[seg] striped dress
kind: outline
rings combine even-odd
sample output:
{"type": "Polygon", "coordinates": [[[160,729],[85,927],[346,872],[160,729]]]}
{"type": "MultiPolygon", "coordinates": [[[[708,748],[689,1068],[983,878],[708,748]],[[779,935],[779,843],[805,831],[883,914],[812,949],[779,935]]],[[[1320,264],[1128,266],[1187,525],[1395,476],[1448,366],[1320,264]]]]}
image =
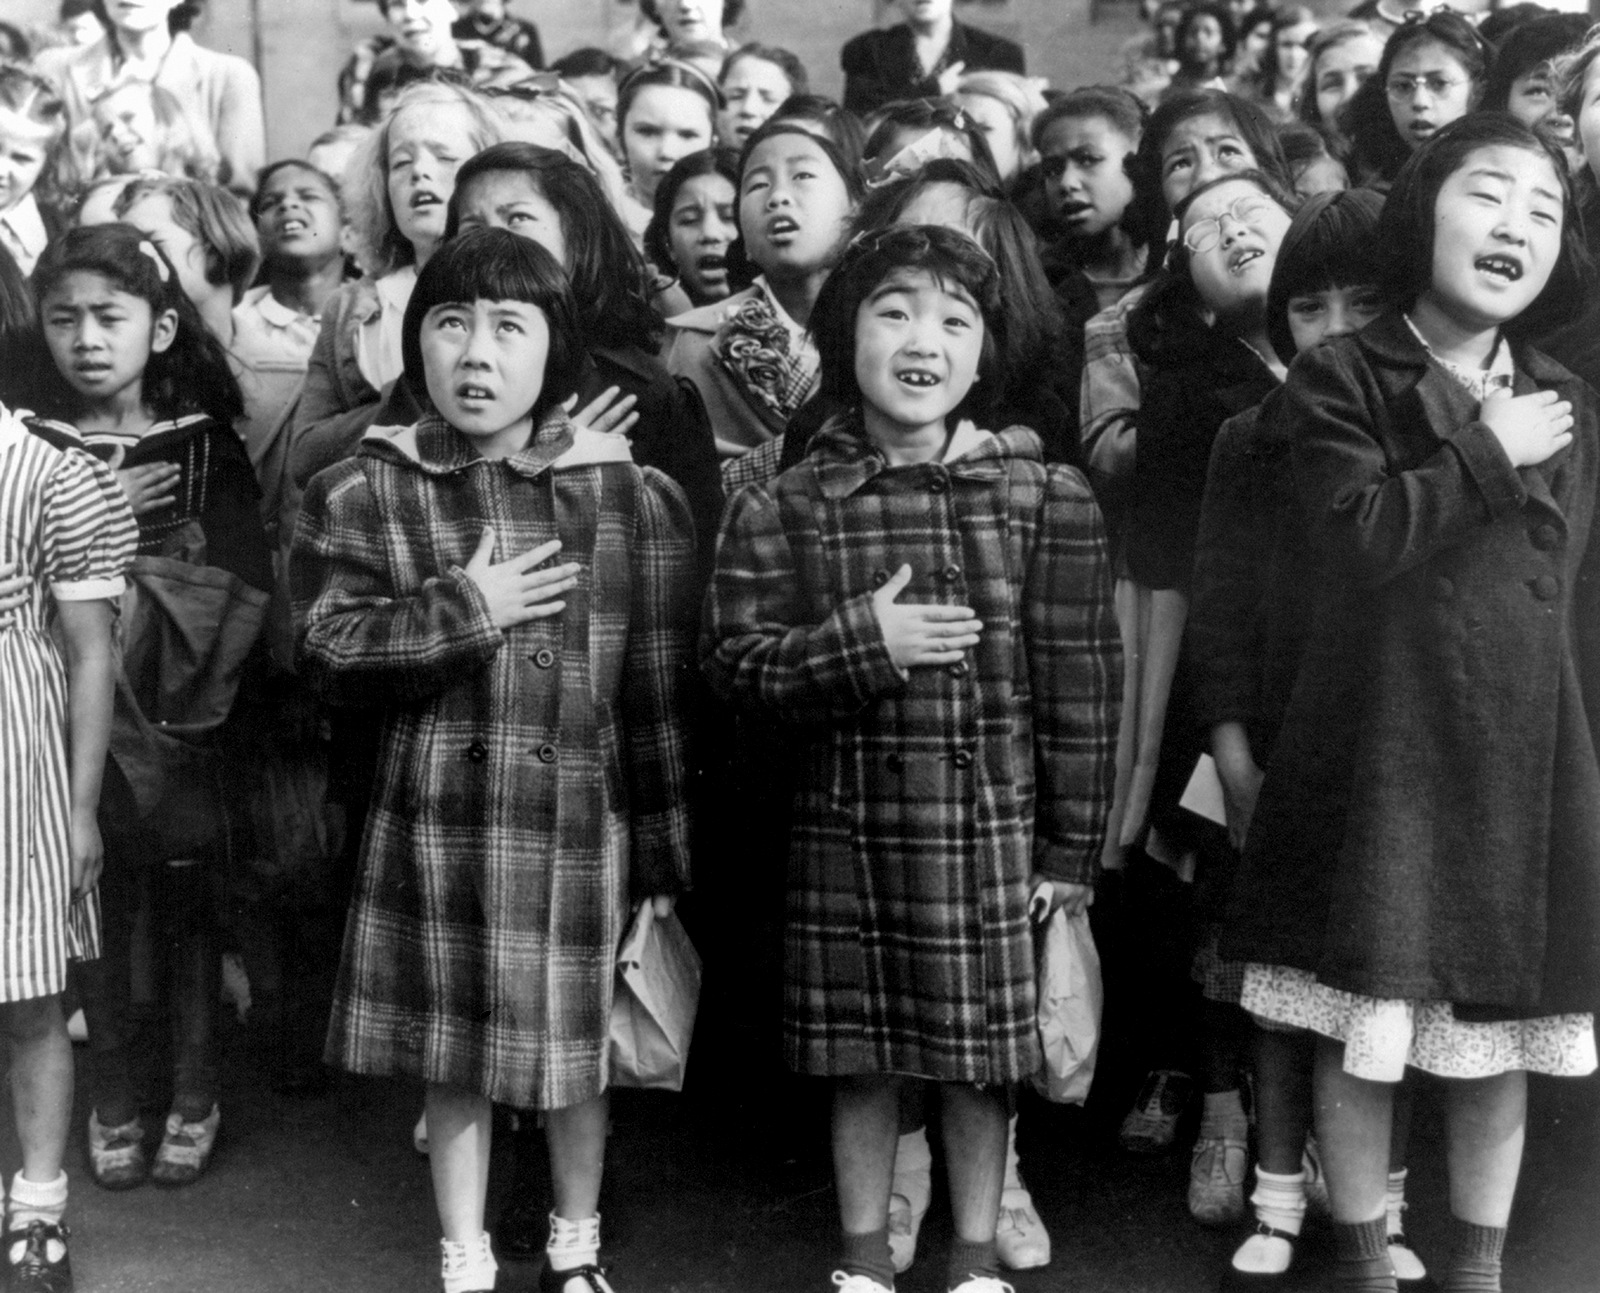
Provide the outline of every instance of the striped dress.
{"type": "Polygon", "coordinates": [[[67,678],[63,661],[49,633],[49,601],[119,598],[138,537],[133,515],[113,474],[82,453],[55,449],[28,431],[19,418],[0,408],[0,563],[15,563],[35,580],[31,598],[0,627],[0,940],[0,1003],[26,1000],[63,991],[67,959],[98,956],[98,904],[94,897],[72,901],[67,747],[67,678]]]}

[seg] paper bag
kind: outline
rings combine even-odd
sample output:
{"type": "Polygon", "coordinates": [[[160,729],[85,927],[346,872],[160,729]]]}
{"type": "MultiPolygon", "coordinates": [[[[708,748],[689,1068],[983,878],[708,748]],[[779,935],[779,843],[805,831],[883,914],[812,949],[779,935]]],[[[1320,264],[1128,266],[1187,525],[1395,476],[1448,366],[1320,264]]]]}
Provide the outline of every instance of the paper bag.
{"type": "Polygon", "coordinates": [[[1051,1102],[1082,1104],[1086,1101],[1093,1078],[1100,1033],[1103,992],[1099,959],[1086,913],[1070,917],[1058,907],[1039,937],[1037,1018],[1044,1063],[1033,1079],[1035,1089],[1051,1102]]]}
{"type": "Polygon", "coordinates": [[[672,1090],[682,1090],[701,984],[701,961],[677,916],[655,917],[651,900],[642,902],[624,937],[617,956],[617,979],[610,1023],[610,1082],[612,1086],[672,1090]]]}

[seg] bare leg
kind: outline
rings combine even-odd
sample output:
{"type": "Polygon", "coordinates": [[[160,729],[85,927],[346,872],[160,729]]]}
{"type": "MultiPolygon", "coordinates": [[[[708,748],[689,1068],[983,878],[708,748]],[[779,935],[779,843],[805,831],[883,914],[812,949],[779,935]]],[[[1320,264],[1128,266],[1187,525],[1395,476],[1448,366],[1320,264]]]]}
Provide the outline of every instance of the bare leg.
{"type": "Polygon", "coordinates": [[[1329,1188],[1331,1214],[1336,1222],[1348,1224],[1367,1222],[1385,1215],[1394,1085],[1355,1078],[1342,1070],[1343,1045],[1321,1037],[1317,1040],[1314,1083],[1317,1134],[1329,1188]]]}
{"type": "Polygon", "coordinates": [[[1004,1177],[1008,1113],[1002,1089],[950,1083],[940,1085],[941,1123],[955,1237],[969,1243],[989,1243],[994,1240],[1004,1177]]]}
{"type": "Polygon", "coordinates": [[[484,1215],[491,1147],[492,1105],[484,1096],[457,1088],[431,1084],[426,1088],[425,1105],[428,1125],[430,1166],[437,1208],[445,1240],[457,1243],[476,1243],[484,1233],[484,1215]]]}
{"type": "Polygon", "coordinates": [[[555,1213],[572,1221],[597,1216],[603,1172],[609,1113],[609,1095],[603,1094],[579,1104],[544,1113],[545,1131],[550,1155],[555,1213]]]}
{"type": "Polygon", "coordinates": [[[894,1159],[899,1132],[900,1079],[886,1075],[858,1075],[836,1079],[832,1115],[832,1148],[842,1227],[846,1234],[867,1234],[886,1229],[894,1159]]]}
{"type": "Polygon", "coordinates": [[[58,995],[0,1005],[0,1031],[10,1040],[12,1052],[10,1079],[18,1139],[23,1153],[22,1174],[29,1182],[52,1183],[61,1177],[74,1097],[74,1070],[72,1052],[58,995]]]}
{"type": "Polygon", "coordinates": [[[1448,1083],[1447,1118],[1451,1213],[1461,1221],[1480,1226],[1502,1228],[1508,1224],[1523,1152],[1526,1114],[1526,1073],[1517,1071],[1487,1078],[1448,1083]]]}

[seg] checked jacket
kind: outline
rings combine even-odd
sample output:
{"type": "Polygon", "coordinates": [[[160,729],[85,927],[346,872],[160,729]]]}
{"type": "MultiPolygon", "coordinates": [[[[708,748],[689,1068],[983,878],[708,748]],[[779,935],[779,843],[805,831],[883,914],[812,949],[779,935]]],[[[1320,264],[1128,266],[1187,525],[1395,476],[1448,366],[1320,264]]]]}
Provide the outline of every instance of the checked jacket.
{"type": "Polygon", "coordinates": [[[702,666],[719,693],[792,731],[799,769],[787,883],[785,1027],[788,1062],[799,1072],[825,1074],[891,1072],[949,1081],[1000,1083],[1021,1080],[1037,1067],[1034,954],[1028,916],[1030,874],[1081,884],[1094,881],[1109,800],[1122,668],[1099,510],[1078,471],[1042,462],[1038,438],[1023,428],[992,435],[962,424],[941,462],[891,468],[860,431],[857,417],[827,423],[806,459],[768,485],[749,485],[733,499],[725,519],[702,631],[702,666]],[[900,672],[891,661],[872,604],[872,595],[905,562],[915,573],[901,600],[972,606],[983,625],[980,643],[959,663],[900,672]]]}

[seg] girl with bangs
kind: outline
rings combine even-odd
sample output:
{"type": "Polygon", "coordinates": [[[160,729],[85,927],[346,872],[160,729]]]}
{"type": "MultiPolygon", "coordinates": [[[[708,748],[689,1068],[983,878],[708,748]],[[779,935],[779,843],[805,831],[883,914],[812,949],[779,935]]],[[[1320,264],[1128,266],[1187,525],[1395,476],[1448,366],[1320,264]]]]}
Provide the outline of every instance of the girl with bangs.
{"type": "Polygon", "coordinates": [[[1322,344],[1297,359],[1284,392],[1295,495],[1317,571],[1300,669],[1254,807],[1222,955],[1247,962],[1240,1003],[1255,1016],[1316,1032],[1315,1115],[1334,1223],[1337,1288],[1395,1293],[1385,1213],[1395,1089],[1410,1067],[1444,1078],[1453,1242],[1445,1289],[1499,1290],[1501,1253],[1521,1165],[1529,1072],[1581,1076],[1597,1068],[1592,1013],[1600,983],[1600,814],[1600,770],[1584,709],[1587,678],[1578,635],[1593,630],[1580,593],[1600,464],[1594,392],[1527,342],[1582,309],[1589,273],[1562,154],[1525,125],[1501,114],[1476,114],[1441,130],[1401,170],[1378,223],[1379,277],[1391,307],[1358,334],[1322,344]]]}
{"type": "Polygon", "coordinates": [[[414,426],[373,428],[354,457],[315,478],[300,515],[291,564],[300,664],[313,688],[331,704],[381,706],[379,774],[365,834],[327,1048],[330,1061],[356,1073],[410,1077],[425,1082],[430,1164],[441,1227],[443,1293],[482,1293],[495,1287],[496,1265],[484,1220],[494,1102],[543,1113],[554,1191],[541,1293],[612,1293],[599,1257],[599,1200],[607,1128],[608,1038],[616,949],[632,908],[647,901],[664,917],[689,879],[683,684],[692,648],[694,528],[681,492],[663,474],[633,464],[625,437],[576,428],[563,410],[582,379],[585,340],[562,268],[538,242],[497,229],[473,229],[443,245],[423,269],[406,311],[402,342],[407,375],[429,410],[414,426]]]}
{"type": "Polygon", "coordinates": [[[1039,1065],[1030,911],[1083,910],[1091,899],[1110,784],[1119,656],[1103,537],[1093,499],[1078,471],[1042,462],[1037,438],[1025,428],[979,429],[1003,394],[1004,323],[994,262],[964,234],[936,226],[892,227],[854,242],[818,297],[814,325],[830,418],[797,468],[736,494],[725,517],[702,631],[701,664],[719,694],[788,734],[796,759],[785,937],[785,1050],[794,1071],[832,1079],[834,1165],[842,1234],[834,1285],[844,1293],[890,1293],[897,1263],[890,1242],[891,1191],[903,1086],[924,1081],[937,1093],[955,1235],[944,1285],[954,1293],[1003,1293],[996,1239],[1012,1088],[1039,1065]]]}

